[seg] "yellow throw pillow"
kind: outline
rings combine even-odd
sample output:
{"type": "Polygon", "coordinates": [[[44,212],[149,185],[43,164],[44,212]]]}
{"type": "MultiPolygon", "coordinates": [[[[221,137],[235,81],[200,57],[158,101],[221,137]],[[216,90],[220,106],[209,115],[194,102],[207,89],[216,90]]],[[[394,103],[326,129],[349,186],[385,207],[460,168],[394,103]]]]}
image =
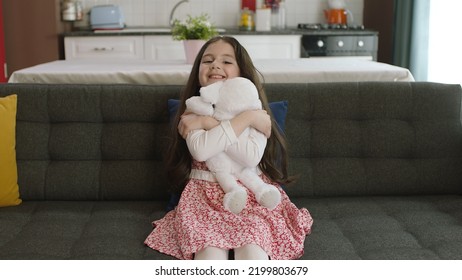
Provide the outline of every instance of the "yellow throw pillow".
{"type": "Polygon", "coordinates": [[[20,204],[22,202],[19,196],[19,189],[17,181],[17,167],[16,163],[15,136],[16,119],[17,95],[10,95],[6,97],[0,98],[0,207],[7,206],[12,206],[20,204]]]}

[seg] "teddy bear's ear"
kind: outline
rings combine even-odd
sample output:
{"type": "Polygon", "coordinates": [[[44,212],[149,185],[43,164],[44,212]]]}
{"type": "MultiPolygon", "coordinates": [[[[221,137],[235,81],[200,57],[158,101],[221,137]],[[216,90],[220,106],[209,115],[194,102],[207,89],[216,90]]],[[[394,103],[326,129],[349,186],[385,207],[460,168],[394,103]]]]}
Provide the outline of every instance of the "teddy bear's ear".
{"type": "Polygon", "coordinates": [[[219,94],[220,90],[223,85],[223,81],[219,81],[207,86],[200,89],[200,94],[202,98],[204,101],[212,104],[216,104],[219,98],[219,94]]]}

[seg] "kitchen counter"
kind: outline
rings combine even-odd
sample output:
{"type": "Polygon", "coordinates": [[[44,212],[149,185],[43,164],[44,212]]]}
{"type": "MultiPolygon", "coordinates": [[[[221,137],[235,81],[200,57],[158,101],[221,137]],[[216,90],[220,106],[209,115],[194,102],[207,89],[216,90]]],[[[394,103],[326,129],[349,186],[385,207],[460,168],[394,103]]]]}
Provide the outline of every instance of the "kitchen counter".
{"type": "MultiPolygon", "coordinates": [[[[331,29],[311,30],[294,28],[280,29],[274,29],[270,31],[247,31],[236,28],[218,28],[219,35],[348,35],[352,36],[361,35],[378,35],[378,32],[374,30],[357,30],[351,29],[347,30],[339,29],[331,29]]],[[[63,36],[117,36],[128,36],[151,35],[171,35],[170,28],[168,27],[151,27],[141,26],[135,27],[126,28],[121,30],[103,30],[93,31],[89,29],[76,30],[74,31],[64,33],[63,36]]]]}
{"type": "MultiPolygon", "coordinates": [[[[9,79],[9,83],[82,83],[86,84],[99,83],[116,83],[162,85],[185,85],[192,66],[180,60],[174,61],[153,62],[136,60],[103,61],[81,60],[59,60],[30,67],[14,72],[9,79]]],[[[323,58],[279,59],[269,59],[255,60],[254,64],[261,73],[265,83],[294,83],[360,81],[415,81],[408,69],[364,59],[354,58],[325,57],[323,58]]]]}

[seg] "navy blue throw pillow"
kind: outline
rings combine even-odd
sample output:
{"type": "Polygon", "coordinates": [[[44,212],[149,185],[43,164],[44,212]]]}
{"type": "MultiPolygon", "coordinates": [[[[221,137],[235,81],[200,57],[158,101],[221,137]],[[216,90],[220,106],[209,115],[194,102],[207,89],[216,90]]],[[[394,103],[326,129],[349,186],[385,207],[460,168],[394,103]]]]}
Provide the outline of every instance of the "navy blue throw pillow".
{"type": "Polygon", "coordinates": [[[176,99],[168,99],[168,103],[169,121],[172,122],[174,120],[176,113],[178,110],[180,101],[176,99]]]}

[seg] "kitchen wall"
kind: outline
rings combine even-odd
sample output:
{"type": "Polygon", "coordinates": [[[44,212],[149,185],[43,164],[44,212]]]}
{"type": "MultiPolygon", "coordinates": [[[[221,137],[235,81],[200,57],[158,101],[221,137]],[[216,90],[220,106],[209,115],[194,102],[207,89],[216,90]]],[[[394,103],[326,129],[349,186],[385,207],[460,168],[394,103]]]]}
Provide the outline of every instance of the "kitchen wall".
{"type": "Polygon", "coordinates": [[[394,30],[394,6],[396,1],[384,0],[364,0],[364,14],[363,23],[367,28],[376,30],[379,32],[378,61],[393,64],[393,52],[394,30]]]}
{"type": "MultiPolygon", "coordinates": [[[[81,27],[88,26],[88,17],[87,13],[91,7],[95,5],[116,4],[120,6],[123,12],[127,26],[167,26],[172,8],[180,0],[80,0],[83,6],[86,15],[83,21],[74,23],[76,27],[81,27]]],[[[174,17],[180,19],[185,18],[187,14],[198,15],[202,13],[206,13],[211,17],[211,21],[220,27],[237,27],[240,9],[241,0],[189,0],[189,3],[183,3],[176,11],[174,17]]],[[[285,0],[287,9],[287,27],[296,27],[298,23],[324,23],[323,10],[327,8],[327,0],[285,0]]],[[[363,12],[364,0],[345,0],[348,8],[353,14],[355,24],[363,24],[363,12]]]]}
{"type": "Polygon", "coordinates": [[[60,18],[59,0],[3,0],[3,18],[5,38],[6,61],[9,75],[14,71],[34,65],[59,59],[64,56],[63,49],[63,40],[59,37],[64,28],[61,23],[60,18]]]}

